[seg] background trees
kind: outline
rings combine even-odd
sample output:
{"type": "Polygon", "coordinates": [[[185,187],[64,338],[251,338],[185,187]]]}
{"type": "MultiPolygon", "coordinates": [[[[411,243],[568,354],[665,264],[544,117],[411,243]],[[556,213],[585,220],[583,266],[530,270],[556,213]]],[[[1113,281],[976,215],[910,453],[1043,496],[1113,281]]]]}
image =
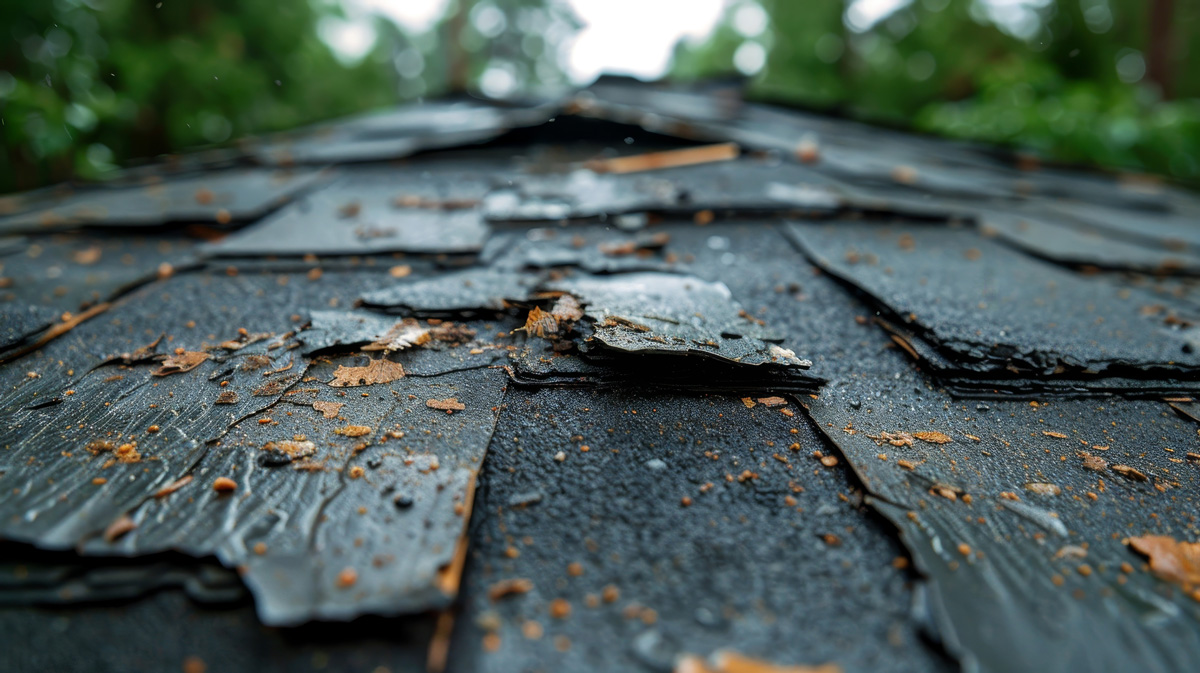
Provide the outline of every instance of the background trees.
{"type": "MultiPolygon", "coordinates": [[[[242,135],[292,127],[364,109],[466,87],[494,95],[569,86],[562,61],[575,24],[569,0],[449,0],[443,18],[417,33],[380,18],[373,21],[375,38],[367,55],[354,60],[341,59],[323,38],[327,24],[345,17],[346,6],[332,0],[212,0],[202,3],[161,0],[11,0],[0,5],[0,137],[0,192],[76,177],[99,178],[129,160],[200,145],[228,143],[242,135]]],[[[668,75],[681,81],[734,74],[748,77],[751,95],[951,136],[1011,144],[1062,159],[1165,174],[1190,182],[1200,181],[1200,3],[1179,0],[731,0],[715,30],[701,43],[680,42],[668,75]],[[882,3],[898,10],[872,13],[882,3]]]]}

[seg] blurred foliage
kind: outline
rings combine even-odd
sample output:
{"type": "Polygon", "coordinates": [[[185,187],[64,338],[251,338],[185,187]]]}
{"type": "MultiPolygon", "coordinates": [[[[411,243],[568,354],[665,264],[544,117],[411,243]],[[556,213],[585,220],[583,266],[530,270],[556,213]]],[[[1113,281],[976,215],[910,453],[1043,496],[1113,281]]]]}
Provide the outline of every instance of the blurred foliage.
{"type": "MultiPolygon", "coordinates": [[[[227,143],[247,134],[290,128],[402,100],[471,88],[496,96],[567,86],[562,60],[578,26],[566,0],[448,0],[445,15],[427,31],[410,34],[394,22],[369,17],[369,50],[361,59],[343,60],[324,41],[330,29],[362,27],[364,9],[335,0],[212,0],[202,3],[166,0],[10,0],[0,6],[0,118],[0,193],[77,177],[100,179],[130,160],[197,146],[227,143]]],[[[842,111],[857,117],[956,137],[1008,143],[1057,158],[1167,174],[1196,183],[1200,178],[1200,4],[1191,0],[912,0],[873,25],[865,25],[856,0],[730,0],[722,20],[707,40],[678,44],[670,76],[683,81],[741,72],[751,77],[751,94],[762,99],[842,111]]]]}
{"type": "Polygon", "coordinates": [[[680,43],[676,50],[673,76],[685,80],[739,72],[751,75],[751,94],[764,99],[841,110],[859,118],[906,126],[955,137],[1002,143],[1036,151],[1052,158],[1167,174],[1194,184],[1200,176],[1200,3],[1165,0],[1034,0],[999,2],[980,0],[916,0],[870,26],[856,13],[853,1],[734,0],[712,37],[700,44],[680,43]]]}
{"type": "Polygon", "coordinates": [[[334,7],[268,0],[212,0],[200,3],[145,0],[8,0],[0,5],[0,113],[5,150],[0,157],[0,191],[30,187],[75,176],[98,177],[129,157],[146,157],[189,146],[223,142],[246,133],[288,128],[398,99],[392,69],[378,66],[381,59],[390,57],[383,48],[354,68],[342,65],[314,30],[320,15],[337,11],[334,7]]]}

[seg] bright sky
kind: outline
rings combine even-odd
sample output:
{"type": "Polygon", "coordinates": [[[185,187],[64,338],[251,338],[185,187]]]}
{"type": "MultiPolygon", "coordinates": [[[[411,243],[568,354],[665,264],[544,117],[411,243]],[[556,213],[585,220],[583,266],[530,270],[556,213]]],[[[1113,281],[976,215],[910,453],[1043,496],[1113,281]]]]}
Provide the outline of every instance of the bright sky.
{"type": "MultiPolygon", "coordinates": [[[[734,15],[734,27],[749,38],[765,29],[764,14],[752,0],[555,0],[568,5],[584,25],[567,50],[565,68],[576,84],[586,84],[602,73],[627,74],[646,79],[656,79],[666,74],[675,43],[680,39],[701,40],[713,30],[728,5],[743,5],[734,15]]],[[[368,16],[380,14],[415,32],[429,30],[445,12],[450,0],[341,0],[349,20],[327,19],[320,26],[322,38],[346,60],[355,61],[370,50],[375,38],[368,16]]],[[[851,29],[863,31],[914,0],[854,0],[847,5],[846,22],[851,29]]],[[[982,0],[982,5],[991,18],[1020,34],[1022,22],[1033,20],[1031,10],[1050,0],[982,0]]],[[[752,73],[766,56],[760,45],[750,44],[759,50],[739,50],[738,67],[752,73]]]]}

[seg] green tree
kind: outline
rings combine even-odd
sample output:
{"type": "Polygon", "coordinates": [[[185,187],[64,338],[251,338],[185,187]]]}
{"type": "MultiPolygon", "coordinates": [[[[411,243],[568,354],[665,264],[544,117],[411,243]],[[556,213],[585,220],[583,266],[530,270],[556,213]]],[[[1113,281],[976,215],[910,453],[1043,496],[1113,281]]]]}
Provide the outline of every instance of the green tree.
{"type": "Polygon", "coordinates": [[[76,176],[101,177],[126,158],[152,156],[186,147],[224,142],[247,133],[283,129],[395,101],[399,97],[391,60],[395,40],[380,40],[373,53],[356,66],[343,65],[317,36],[317,20],[336,12],[334,5],[262,0],[214,0],[203,3],[118,0],[15,0],[0,4],[0,25],[6,36],[0,46],[0,131],[6,147],[0,157],[0,191],[27,188],[76,176]]]}

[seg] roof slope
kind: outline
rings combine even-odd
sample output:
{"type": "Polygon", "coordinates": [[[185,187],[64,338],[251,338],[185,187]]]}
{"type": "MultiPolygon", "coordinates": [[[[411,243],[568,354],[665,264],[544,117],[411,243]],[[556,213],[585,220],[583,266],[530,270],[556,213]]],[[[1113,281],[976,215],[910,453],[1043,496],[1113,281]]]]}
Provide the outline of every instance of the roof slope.
{"type": "Polygon", "coordinates": [[[0,490],[0,622],[25,645],[0,650],[0,669],[172,668],[197,655],[213,670],[356,668],[487,670],[685,670],[707,656],[711,670],[732,670],[718,651],[735,651],[780,665],[832,663],[842,670],[1184,670],[1200,653],[1200,602],[1196,520],[1200,359],[1192,288],[1200,267],[1196,196],[1141,178],[1074,172],[989,150],[743,102],[729,89],[675,90],[608,79],[567,100],[523,105],[457,100],[369,115],[133,171],[117,183],[7,197],[0,225],[4,330],[0,346],[0,490]],[[169,636],[143,634],[136,624],[162,622],[169,636]],[[64,647],[56,624],[73,624],[64,647]]]}

